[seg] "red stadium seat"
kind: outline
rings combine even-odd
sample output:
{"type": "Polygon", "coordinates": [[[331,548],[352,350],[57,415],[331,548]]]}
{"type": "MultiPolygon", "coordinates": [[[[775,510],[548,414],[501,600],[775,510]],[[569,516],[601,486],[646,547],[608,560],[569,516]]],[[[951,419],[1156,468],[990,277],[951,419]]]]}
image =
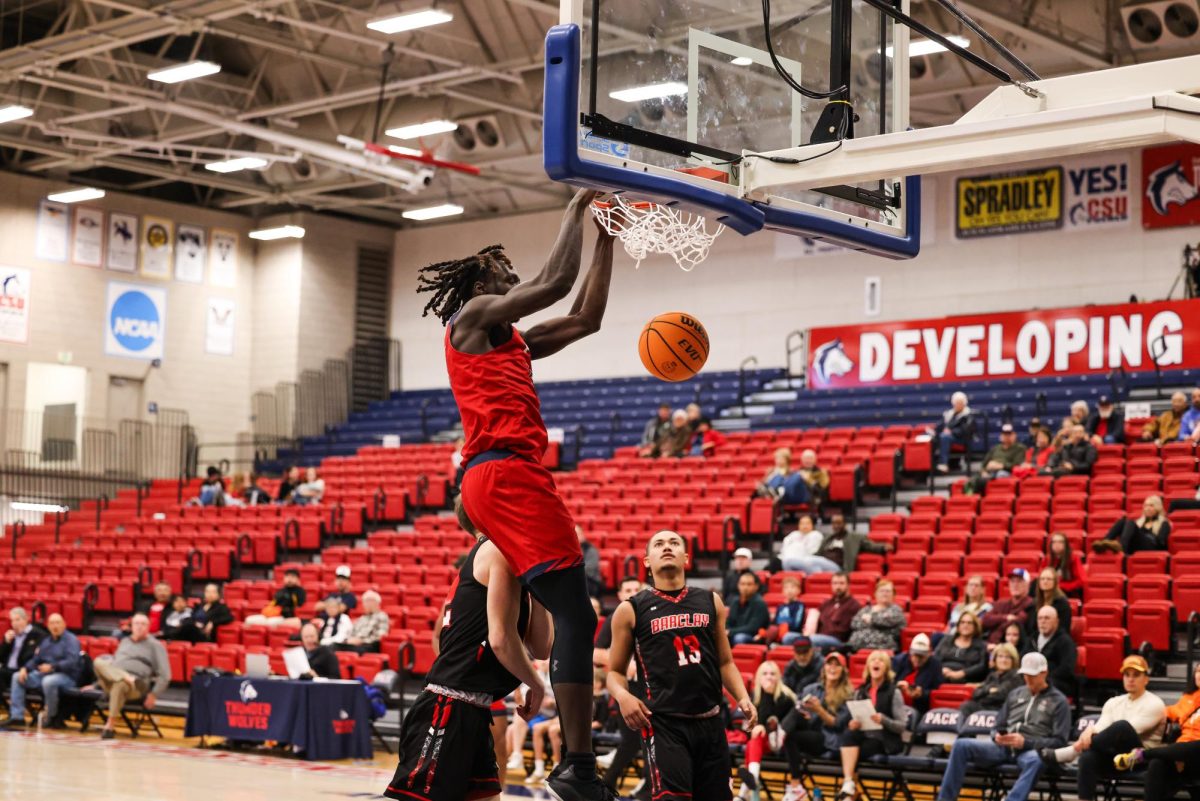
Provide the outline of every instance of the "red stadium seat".
{"type": "Polygon", "coordinates": [[[1119,681],[1121,664],[1127,652],[1127,632],[1122,628],[1094,628],[1084,632],[1082,645],[1088,650],[1084,675],[1089,679],[1111,682],[1119,681]]]}
{"type": "Polygon", "coordinates": [[[1171,633],[1174,620],[1173,604],[1166,600],[1156,601],[1144,600],[1129,604],[1126,615],[1126,624],[1132,643],[1149,642],[1156,651],[1168,652],[1172,650],[1171,633]]]}

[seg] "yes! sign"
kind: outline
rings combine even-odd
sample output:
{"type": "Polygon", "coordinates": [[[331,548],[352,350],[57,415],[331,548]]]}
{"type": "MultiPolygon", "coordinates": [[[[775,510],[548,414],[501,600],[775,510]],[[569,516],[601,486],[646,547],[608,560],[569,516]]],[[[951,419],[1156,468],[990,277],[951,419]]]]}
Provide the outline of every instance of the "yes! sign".
{"type": "Polygon", "coordinates": [[[105,352],[109,355],[143,359],[162,359],[164,350],[166,299],[166,291],[160,288],[119,282],[110,282],[108,286],[105,325],[105,352]]]}

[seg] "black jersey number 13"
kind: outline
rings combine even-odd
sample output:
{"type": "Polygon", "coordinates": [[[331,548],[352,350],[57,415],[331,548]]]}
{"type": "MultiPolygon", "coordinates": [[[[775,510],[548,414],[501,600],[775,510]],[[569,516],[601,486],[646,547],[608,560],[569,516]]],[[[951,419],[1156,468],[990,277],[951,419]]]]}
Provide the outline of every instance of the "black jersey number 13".
{"type": "Polygon", "coordinates": [[[678,656],[678,663],[681,667],[690,664],[699,664],[701,661],[702,653],[700,643],[698,639],[695,635],[689,635],[681,637],[677,635],[674,639],[674,646],[678,656]]]}

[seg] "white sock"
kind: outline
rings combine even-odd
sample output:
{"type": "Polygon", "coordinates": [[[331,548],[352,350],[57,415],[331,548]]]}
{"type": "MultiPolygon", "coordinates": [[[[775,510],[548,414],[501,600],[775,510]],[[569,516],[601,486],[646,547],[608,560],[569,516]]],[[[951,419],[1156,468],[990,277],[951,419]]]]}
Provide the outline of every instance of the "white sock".
{"type": "Polygon", "coordinates": [[[535,759],[535,772],[544,772],[545,764],[544,760],[535,759]]]}
{"type": "Polygon", "coordinates": [[[757,780],[760,776],[761,768],[761,763],[753,763],[748,766],[749,771],[757,780]]]}
{"type": "Polygon", "coordinates": [[[1056,762],[1063,763],[1068,763],[1078,759],[1078,754],[1073,746],[1066,746],[1054,750],[1056,762]]]}

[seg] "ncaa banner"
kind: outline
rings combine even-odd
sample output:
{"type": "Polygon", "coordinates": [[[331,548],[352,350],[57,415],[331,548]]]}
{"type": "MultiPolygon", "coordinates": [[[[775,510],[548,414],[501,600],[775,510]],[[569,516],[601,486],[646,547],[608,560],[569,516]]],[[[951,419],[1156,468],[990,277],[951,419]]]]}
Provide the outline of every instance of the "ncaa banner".
{"type": "Polygon", "coordinates": [[[1128,157],[1116,155],[1102,155],[1088,160],[1064,164],[1066,177],[1064,185],[1066,229],[1073,231],[1089,231],[1129,225],[1131,217],[1130,163],[1128,157]]]}
{"type": "Polygon", "coordinates": [[[107,355],[149,360],[163,358],[165,333],[166,291],[162,288],[112,281],[108,283],[105,323],[105,351],[107,355]]]}
{"type": "Polygon", "coordinates": [[[1145,149],[1142,152],[1143,198],[1142,226],[1147,229],[1200,225],[1200,145],[1185,143],[1145,149]]]}
{"type": "Polygon", "coordinates": [[[1063,168],[1059,166],[1047,167],[989,175],[960,177],[956,183],[956,234],[959,239],[1058,229],[1063,226],[1063,168]]]}
{"type": "Polygon", "coordinates": [[[1105,372],[1120,366],[1131,371],[1151,369],[1156,363],[1163,368],[1200,368],[1200,299],[987,314],[810,329],[809,387],[816,389],[854,387],[1105,372]]]}

